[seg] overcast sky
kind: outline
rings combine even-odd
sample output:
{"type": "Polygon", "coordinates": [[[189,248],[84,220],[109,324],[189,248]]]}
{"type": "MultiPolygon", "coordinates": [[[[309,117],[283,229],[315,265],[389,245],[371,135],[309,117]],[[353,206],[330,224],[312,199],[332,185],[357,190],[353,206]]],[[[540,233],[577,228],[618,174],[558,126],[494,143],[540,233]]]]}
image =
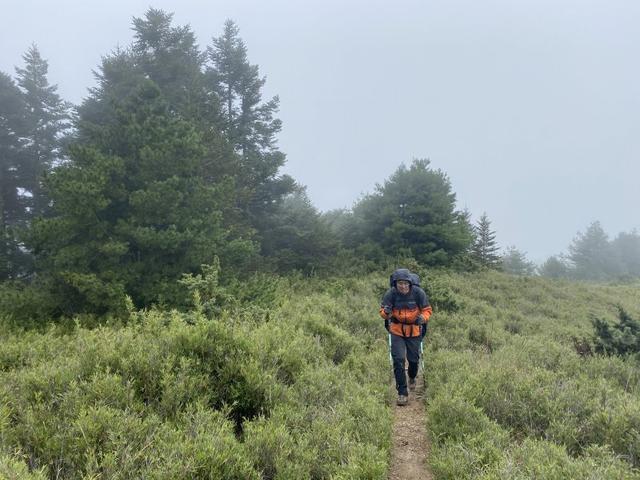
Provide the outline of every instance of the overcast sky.
{"type": "Polygon", "coordinates": [[[310,197],[319,210],[349,207],[363,194],[370,192],[400,165],[416,157],[427,158],[450,177],[460,208],[469,208],[475,220],[486,211],[502,247],[514,245],[536,262],[565,251],[577,233],[597,219],[611,236],[640,226],[640,0],[587,0],[297,1],[220,1],[56,0],[3,0],[0,19],[0,70],[12,74],[33,41],[50,64],[49,78],[65,99],[78,104],[95,81],[91,71],[115,46],[128,46],[132,42],[131,21],[152,6],[174,13],[175,25],[190,24],[203,48],[221,33],[225,18],[236,20],[252,61],[267,78],[265,96],[280,95],[280,117],[284,123],[279,145],[289,158],[285,171],[307,186],[310,197]]]}

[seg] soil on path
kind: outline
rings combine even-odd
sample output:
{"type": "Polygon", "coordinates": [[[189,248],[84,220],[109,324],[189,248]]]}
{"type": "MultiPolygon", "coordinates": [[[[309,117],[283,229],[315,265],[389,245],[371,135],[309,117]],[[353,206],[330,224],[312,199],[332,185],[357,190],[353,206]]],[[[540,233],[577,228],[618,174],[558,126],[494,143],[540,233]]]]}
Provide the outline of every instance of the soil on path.
{"type": "MultiPolygon", "coordinates": [[[[394,421],[392,438],[393,446],[390,470],[388,480],[432,480],[432,475],[427,466],[427,460],[429,455],[430,447],[426,433],[423,377],[420,373],[417,378],[417,387],[415,392],[409,392],[409,404],[405,406],[399,406],[395,405],[396,396],[394,396],[394,421]]],[[[395,385],[393,389],[395,393],[395,385]]]]}

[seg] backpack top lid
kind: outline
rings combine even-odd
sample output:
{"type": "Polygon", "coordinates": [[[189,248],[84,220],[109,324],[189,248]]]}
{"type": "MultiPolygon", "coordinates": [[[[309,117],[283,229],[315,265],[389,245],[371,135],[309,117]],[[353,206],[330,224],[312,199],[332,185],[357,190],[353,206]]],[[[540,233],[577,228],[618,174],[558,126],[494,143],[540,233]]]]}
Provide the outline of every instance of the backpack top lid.
{"type": "Polygon", "coordinates": [[[409,282],[413,284],[411,273],[408,269],[401,268],[394,271],[390,277],[390,287],[395,287],[398,280],[404,280],[409,282]]]}
{"type": "Polygon", "coordinates": [[[411,282],[413,286],[421,287],[420,286],[420,277],[415,273],[410,273],[411,282]]]}

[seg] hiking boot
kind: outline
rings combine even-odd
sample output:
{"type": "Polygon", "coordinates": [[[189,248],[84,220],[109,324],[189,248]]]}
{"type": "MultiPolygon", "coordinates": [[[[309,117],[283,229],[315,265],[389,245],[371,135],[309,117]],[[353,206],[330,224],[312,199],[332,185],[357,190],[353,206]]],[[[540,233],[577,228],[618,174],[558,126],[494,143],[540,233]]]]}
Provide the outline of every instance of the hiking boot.
{"type": "Polygon", "coordinates": [[[409,378],[408,386],[410,391],[415,391],[416,387],[416,379],[414,378],[409,378]]]}
{"type": "Polygon", "coordinates": [[[397,405],[400,406],[404,406],[408,404],[408,396],[404,395],[399,395],[397,401],[397,405]]]}

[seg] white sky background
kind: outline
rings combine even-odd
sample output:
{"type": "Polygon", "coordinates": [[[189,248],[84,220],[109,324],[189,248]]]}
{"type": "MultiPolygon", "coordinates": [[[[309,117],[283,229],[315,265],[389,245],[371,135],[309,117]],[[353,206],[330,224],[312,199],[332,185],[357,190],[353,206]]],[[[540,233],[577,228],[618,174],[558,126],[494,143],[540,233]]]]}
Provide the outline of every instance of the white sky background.
{"type": "Polygon", "coordinates": [[[486,210],[501,246],[515,245],[536,262],[566,250],[576,233],[598,219],[611,236],[640,227],[640,3],[636,0],[570,0],[314,1],[176,1],[0,0],[0,70],[12,74],[33,41],[50,64],[49,78],[65,99],[77,104],[95,82],[91,71],[99,65],[101,56],[132,42],[131,17],[142,16],[150,5],[174,13],[175,25],[190,24],[203,48],[221,33],[226,18],[234,18],[248,47],[249,58],[267,77],[265,96],[280,95],[283,127],[279,145],[289,158],[285,171],[307,186],[312,201],[320,210],[347,207],[387,178],[402,163],[423,156],[449,175],[460,207],[470,209],[475,221],[486,210]]]}

